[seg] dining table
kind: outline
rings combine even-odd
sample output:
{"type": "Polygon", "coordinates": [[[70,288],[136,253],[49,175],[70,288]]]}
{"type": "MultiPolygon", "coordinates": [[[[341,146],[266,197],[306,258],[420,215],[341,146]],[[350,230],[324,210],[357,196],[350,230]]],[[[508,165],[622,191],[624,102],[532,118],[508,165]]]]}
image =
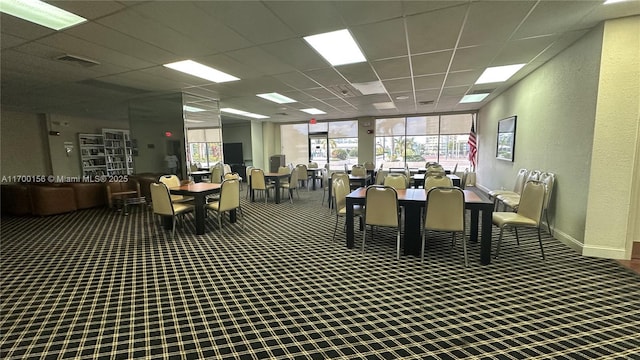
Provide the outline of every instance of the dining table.
{"type": "Polygon", "coordinates": [[[197,183],[202,182],[204,177],[208,177],[211,175],[211,171],[207,170],[200,170],[196,171],[192,171],[189,175],[193,178],[193,181],[197,183]]]}
{"type": "MultiPolygon", "coordinates": [[[[424,173],[419,173],[411,176],[413,183],[416,188],[420,187],[424,187],[425,178],[426,174],[424,173]]],[[[446,175],[450,180],[451,178],[453,186],[461,187],[461,178],[458,176],[454,174],[448,174],[446,175]]]]}
{"type": "MultiPolygon", "coordinates": [[[[319,178],[318,174],[319,176],[325,168],[307,168],[307,176],[311,178],[312,182],[312,190],[316,190],[316,181],[317,179],[321,179],[322,181],[322,179],[321,175],[319,178]]],[[[322,182],[320,186],[323,186],[322,182]]],[[[323,185],[326,186],[326,185],[327,184],[323,185]]]]}
{"type": "MultiPolygon", "coordinates": [[[[490,264],[491,260],[492,222],[493,202],[477,190],[473,189],[463,189],[465,200],[465,208],[471,211],[469,240],[473,242],[478,242],[479,219],[481,214],[480,258],[480,263],[484,265],[490,264]]],[[[405,190],[397,190],[398,202],[404,209],[404,255],[420,256],[421,248],[421,218],[422,210],[426,204],[426,193],[425,189],[410,188],[405,190]]],[[[365,205],[366,188],[362,187],[351,192],[346,198],[346,219],[354,219],[354,205],[365,205]]],[[[346,245],[349,249],[354,247],[354,221],[346,221],[346,245]]]]}
{"type": "MultiPolygon", "coordinates": [[[[206,196],[220,192],[221,188],[221,183],[211,183],[201,182],[199,183],[191,183],[182,185],[178,187],[173,187],[169,188],[170,193],[177,195],[190,196],[194,198],[196,235],[200,235],[205,233],[206,203],[206,196]]],[[[231,222],[235,222],[235,211],[230,211],[230,218],[231,222]]]]}
{"type": "MultiPolygon", "coordinates": [[[[349,180],[350,184],[356,184],[360,187],[365,187],[372,184],[372,176],[368,172],[366,176],[357,176],[349,174],[349,180]]],[[[332,201],[332,179],[330,176],[328,179],[328,189],[329,205],[330,209],[333,206],[332,201]]]]}

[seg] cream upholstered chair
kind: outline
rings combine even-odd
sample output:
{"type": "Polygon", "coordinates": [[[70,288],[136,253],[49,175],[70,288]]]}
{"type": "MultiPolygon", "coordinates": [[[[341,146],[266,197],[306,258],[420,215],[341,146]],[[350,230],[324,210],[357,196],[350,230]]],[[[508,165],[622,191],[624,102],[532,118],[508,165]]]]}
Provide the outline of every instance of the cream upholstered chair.
{"type": "MultiPolygon", "coordinates": [[[[324,201],[329,189],[328,182],[329,176],[329,172],[327,168],[325,167],[322,171],[322,183],[324,184],[323,189],[323,195],[321,205],[323,205],[324,201]]],[[[328,203],[330,204],[331,199],[328,199],[328,203]]]]}
{"type": "Polygon", "coordinates": [[[371,185],[366,190],[364,216],[364,226],[362,246],[363,255],[365,251],[365,246],[367,229],[367,225],[374,226],[391,227],[396,228],[396,257],[399,261],[400,253],[400,214],[397,193],[393,187],[389,186],[371,185]]]}
{"type": "MultiPolygon", "coordinates": [[[[288,190],[289,197],[290,203],[293,203],[293,190],[295,190],[297,194],[299,199],[298,186],[299,185],[298,180],[298,173],[297,171],[293,171],[290,176],[288,181],[284,182],[281,181],[280,184],[281,189],[285,189],[288,190]]],[[[285,168],[289,169],[288,167],[285,168]]]]}
{"type": "Polygon", "coordinates": [[[238,173],[234,172],[230,172],[225,174],[224,173],[223,179],[226,180],[231,179],[235,179],[240,181],[241,179],[240,175],[238,173]]]}
{"type": "Polygon", "coordinates": [[[351,170],[351,174],[354,176],[356,176],[363,177],[367,175],[367,169],[362,165],[353,165],[351,170]]]}
{"type": "Polygon", "coordinates": [[[153,215],[167,216],[171,216],[172,220],[172,239],[174,239],[176,218],[178,216],[194,210],[194,206],[192,205],[172,202],[168,188],[164,183],[150,183],[150,190],[152,199],[153,215]]]}
{"type": "MultiPolygon", "coordinates": [[[[221,184],[220,196],[218,200],[207,204],[205,209],[212,211],[216,214],[219,229],[222,229],[222,218],[224,213],[228,211],[236,210],[238,217],[243,219],[243,215],[240,203],[240,198],[239,179],[235,178],[226,178],[221,184]]],[[[244,229],[244,220],[242,225],[244,229]]]]}
{"type": "MultiPolygon", "coordinates": [[[[332,189],[333,187],[332,196],[334,201],[336,212],[336,223],[334,228],[334,232],[332,242],[335,240],[336,233],[339,220],[340,217],[346,217],[346,197],[349,193],[349,187],[348,176],[346,181],[344,177],[337,176],[332,181],[332,189]]],[[[354,216],[361,216],[363,211],[361,206],[357,205],[354,208],[354,216]]],[[[353,221],[353,219],[345,219],[345,225],[347,221],[353,221]]]]}
{"type": "Polygon", "coordinates": [[[223,176],[228,173],[231,173],[232,171],[231,167],[230,165],[225,163],[224,165],[223,163],[223,170],[222,174],[223,176]]]}
{"type": "Polygon", "coordinates": [[[375,164],[373,162],[369,161],[368,161],[363,164],[363,165],[367,171],[370,171],[375,169],[375,164]]]}
{"type": "Polygon", "coordinates": [[[476,173],[468,170],[466,168],[461,179],[461,188],[464,189],[468,187],[475,187],[476,181],[476,173]]]}
{"type": "MultiPolygon", "coordinates": [[[[339,180],[337,179],[342,179],[343,182],[348,186],[347,193],[347,195],[349,190],[350,192],[349,179],[349,174],[342,172],[335,172],[331,174],[331,197],[333,197],[329,200],[333,205],[333,209],[337,209],[337,205],[335,201],[335,192],[333,189],[333,184],[339,180]]],[[[331,212],[331,204],[330,206],[330,214],[331,212]]]]}
{"type": "Polygon", "coordinates": [[[222,165],[218,164],[217,164],[210,168],[211,175],[210,176],[210,182],[213,183],[221,183],[224,172],[224,169],[222,165]]]}
{"type": "Polygon", "coordinates": [[[251,170],[255,167],[251,166],[247,166],[245,170],[245,174],[247,182],[248,187],[247,185],[246,199],[248,199],[250,195],[250,193],[251,185],[250,187],[251,181],[251,170]]]}
{"type": "Polygon", "coordinates": [[[494,199],[499,195],[508,195],[506,194],[515,195],[520,195],[528,176],[529,170],[522,168],[517,172],[514,185],[513,190],[492,190],[488,193],[490,197],[494,199]]]}
{"type": "Polygon", "coordinates": [[[309,162],[307,167],[310,168],[318,168],[318,163],[316,162],[309,162]]]}
{"type": "Polygon", "coordinates": [[[452,232],[452,243],[455,244],[457,233],[462,233],[462,238],[465,266],[468,266],[468,262],[467,249],[465,235],[465,203],[463,191],[460,188],[448,186],[450,187],[437,187],[429,188],[426,201],[423,231],[422,237],[421,262],[424,262],[425,249],[425,245],[427,241],[427,235],[428,231],[452,232]]]}
{"type": "Polygon", "coordinates": [[[264,194],[265,203],[267,202],[269,189],[273,189],[275,187],[271,184],[267,184],[265,181],[264,172],[262,169],[253,168],[251,172],[251,188],[254,192],[257,190],[262,191],[264,194]]]}
{"type": "MultiPolygon", "coordinates": [[[[158,182],[165,184],[167,188],[177,187],[181,186],[181,181],[176,175],[171,174],[167,175],[163,175],[159,177],[158,182]]],[[[181,195],[177,195],[171,194],[170,196],[172,203],[181,203],[195,200],[191,197],[181,195]]]]}
{"type": "Polygon", "coordinates": [[[307,166],[304,164],[298,164],[294,170],[298,172],[298,180],[301,185],[304,184],[307,188],[308,189],[309,182],[308,181],[308,177],[307,166]]]}
{"type": "Polygon", "coordinates": [[[389,172],[386,170],[378,170],[376,174],[375,183],[375,185],[384,185],[384,183],[385,179],[389,172]]]}
{"type": "Polygon", "coordinates": [[[448,177],[447,176],[442,174],[437,175],[425,176],[424,187],[424,189],[428,191],[430,189],[436,187],[452,187],[453,185],[452,180],[448,177]]]}
{"type": "Polygon", "coordinates": [[[514,227],[517,242],[519,245],[519,240],[517,228],[522,227],[536,228],[542,256],[545,260],[543,246],[540,233],[540,226],[546,191],[546,187],[544,183],[534,180],[530,180],[525,185],[521,197],[517,212],[494,212],[492,216],[493,224],[500,228],[500,232],[495,254],[496,259],[498,257],[505,227],[514,227]]]}
{"type": "Polygon", "coordinates": [[[287,166],[280,166],[278,169],[278,174],[291,174],[291,169],[287,166]]]}
{"type": "MultiPolygon", "coordinates": [[[[507,192],[505,193],[497,195],[494,201],[494,210],[498,211],[499,204],[503,204],[503,210],[510,208],[517,212],[518,205],[522,194],[516,193],[507,192]]],[[[540,180],[541,172],[537,170],[533,170],[528,173],[526,178],[525,183],[531,180],[540,180]]]]}
{"type": "MultiPolygon", "coordinates": [[[[548,215],[548,208],[549,204],[552,194],[555,183],[555,174],[548,172],[543,172],[538,175],[540,176],[534,175],[535,179],[536,178],[545,185],[545,195],[543,207],[543,216],[547,224],[547,228],[550,235],[554,235],[553,234],[550,227],[550,223],[548,215]]],[[[500,200],[506,207],[517,211],[521,197],[520,195],[513,195],[503,194],[498,196],[500,200]]]]}
{"type": "Polygon", "coordinates": [[[384,179],[384,186],[388,186],[392,187],[397,190],[403,190],[407,188],[408,182],[406,175],[401,173],[388,173],[384,179]]]}

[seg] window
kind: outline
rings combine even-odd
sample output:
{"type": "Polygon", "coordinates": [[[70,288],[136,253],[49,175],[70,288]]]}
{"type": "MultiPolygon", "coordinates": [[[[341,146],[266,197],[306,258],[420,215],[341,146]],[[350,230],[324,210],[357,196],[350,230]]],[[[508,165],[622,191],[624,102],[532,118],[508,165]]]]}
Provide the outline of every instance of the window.
{"type": "Polygon", "coordinates": [[[187,129],[188,152],[189,151],[188,157],[191,163],[196,165],[199,167],[208,168],[222,161],[222,157],[221,128],[206,128],[202,129],[187,129]]]}
{"type": "Polygon", "coordinates": [[[285,161],[294,165],[301,164],[307,164],[309,155],[308,144],[308,134],[309,132],[307,123],[295,124],[282,125],[280,126],[281,136],[281,153],[285,155],[285,161]]]}
{"type": "Polygon", "coordinates": [[[454,115],[439,115],[380,119],[376,119],[376,137],[375,141],[376,163],[377,168],[383,163],[385,168],[400,167],[423,167],[428,160],[438,162],[448,169],[454,168],[456,164],[468,166],[468,147],[467,140],[475,114],[456,114],[454,115]]]}
{"type": "Polygon", "coordinates": [[[346,166],[349,168],[358,163],[358,125],[357,121],[338,121],[334,122],[330,122],[329,127],[328,136],[330,156],[329,161],[329,169],[334,170],[342,170],[346,166]]]}

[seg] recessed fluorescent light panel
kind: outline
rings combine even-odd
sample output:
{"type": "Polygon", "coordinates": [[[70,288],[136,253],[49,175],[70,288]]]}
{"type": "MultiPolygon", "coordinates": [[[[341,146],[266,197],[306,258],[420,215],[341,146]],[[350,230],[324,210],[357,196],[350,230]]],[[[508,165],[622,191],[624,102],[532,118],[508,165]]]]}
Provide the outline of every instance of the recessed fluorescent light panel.
{"type": "Polygon", "coordinates": [[[275,92],[273,93],[269,93],[257,94],[257,96],[279,104],[292,103],[297,101],[290,98],[275,92]]]}
{"type": "Polygon", "coordinates": [[[0,11],[7,14],[56,30],[61,30],[87,21],[88,20],[75,14],[38,0],[2,0],[0,3],[0,11]]]}
{"type": "Polygon", "coordinates": [[[299,110],[312,115],[317,115],[326,114],[326,112],[320,110],[315,108],[309,108],[305,109],[301,109],[299,110]]]}
{"type": "Polygon", "coordinates": [[[238,115],[259,119],[262,119],[269,118],[268,116],[247,112],[242,110],[238,110],[233,108],[223,108],[219,111],[238,115]]]}
{"type": "Polygon", "coordinates": [[[489,94],[490,93],[479,93],[475,94],[470,94],[466,95],[461,99],[460,103],[471,103],[480,102],[484,100],[489,94]]]}
{"type": "Polygon", "coordinates": [[[183,60],[185,61],[173,62],[175,63],[164,64],[163,66],[179,71],[198,77],[217,83],[241,80],[236,77],[202,64],[196,62],[191,60],[183,60]]]}
{"type": "Polygon", "coordinates": [[[382,82],[378,81],[371,81],[373,82],[359,83],[352,83],[351,85],[359,91],[364,95],[379,94],[386,94],[386,90],[382,82]]]}
{"type": "Polygon", "coordinates": [[[628,0],[606,0],[604,3],[604,5],[616,3],[627,1],[628,0]]]}
{"type": "Polygon", "coordinates": [[[475,83],[476,84],[492,83],[499,82],[503,82],[507,80],[523,67],[526,64],[516,64],[512,65],[508,65],[487,68],[480,77],[475,83]]]}
{"type": "Polygon", "coordinates": [[[393,102],[382,102],[380,103],[373,103],[373,106],[378,110],[394,109],[396,108],[393,102]]]}
{"type": "Polygon", "coordinates": [[[183,109],[184,111],[193,112],[203,112],[207,110],[191,106],[185,105],[183,105],[183,109]]]}
{"type": "Polygon", "coordinates": [[[356,42],[347,29],[320,34],[304,37],[305,40],[322,56],[333,66],[362,62],[366,61],[356,42]]]}

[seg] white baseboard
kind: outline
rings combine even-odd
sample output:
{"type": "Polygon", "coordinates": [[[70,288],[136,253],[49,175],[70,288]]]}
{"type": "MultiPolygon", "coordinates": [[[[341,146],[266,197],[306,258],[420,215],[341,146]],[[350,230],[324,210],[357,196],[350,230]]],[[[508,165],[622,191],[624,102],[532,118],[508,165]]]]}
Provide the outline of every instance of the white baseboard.
{"type": "MultiPolygon", "coordinates": [[[[584,244],[576,239],[565,233],[561,231],[556,229],[552,229],[554,238],[555,238],[575,251],[580,254],[584,255],[584,244]]],[[[542,228],[546,228],[546,223],[544,223],[542,228]]]]}

